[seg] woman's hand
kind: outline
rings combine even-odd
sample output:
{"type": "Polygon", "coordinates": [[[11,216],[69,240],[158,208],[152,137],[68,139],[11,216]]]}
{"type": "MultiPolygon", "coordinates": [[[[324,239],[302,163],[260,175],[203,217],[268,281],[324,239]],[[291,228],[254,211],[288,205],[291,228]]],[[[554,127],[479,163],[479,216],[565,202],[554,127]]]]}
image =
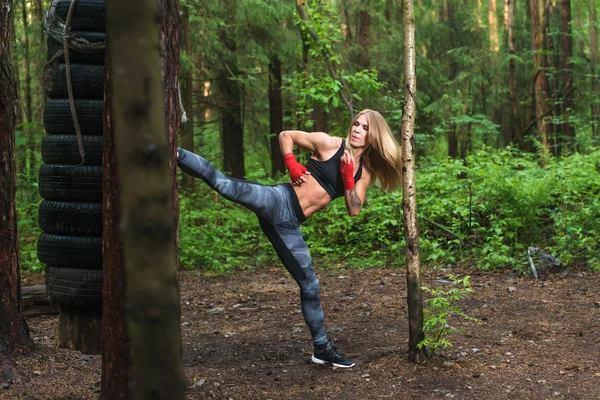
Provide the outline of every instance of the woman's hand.
{"type": "Polygon", "coordinates": [[[353,160],[348,150],[344,150],[343,156],[341,157],[340,170],[345,190],[351,190],[355,188],[354,175],[353,171],[354,169],[354,165],[353,160]]]}
{"type": "Polygon", "coordinates": [[[289,153],[284,156],[284,162],[289,172],[290,177],[293,185],[299,186],[303,183],[307,182],[307,175],[310,175],[305,166],[297,162],[295,155],[293,153],[289,153]]]}

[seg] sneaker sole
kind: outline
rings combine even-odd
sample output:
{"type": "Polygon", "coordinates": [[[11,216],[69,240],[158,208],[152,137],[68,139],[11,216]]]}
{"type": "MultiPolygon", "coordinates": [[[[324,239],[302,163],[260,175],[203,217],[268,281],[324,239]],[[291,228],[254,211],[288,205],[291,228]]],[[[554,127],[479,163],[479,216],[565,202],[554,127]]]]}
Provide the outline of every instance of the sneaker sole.
{"type": "Polygon", "coordinates": [[[311,358],[312,362],[318,364],[330,364],[336,367],[343,368],[351,368],[355,366],[355,365],[354,361],[351,365],[344,365],[330,362],[316,358],[313,353],[311,358]]]}

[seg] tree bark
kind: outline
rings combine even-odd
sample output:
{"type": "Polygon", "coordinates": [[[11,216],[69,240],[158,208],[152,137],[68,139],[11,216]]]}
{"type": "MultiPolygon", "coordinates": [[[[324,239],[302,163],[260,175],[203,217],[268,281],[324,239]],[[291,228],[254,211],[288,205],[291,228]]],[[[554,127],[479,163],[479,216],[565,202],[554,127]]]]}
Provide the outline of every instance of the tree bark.
{"type": "MultiPolygon", "coordinates": [[[[557,71],[561,68],[559,55],[554,40],[553,36],[550,31],[550,21],[555,19],[556,6],[555,2],[548,2],[545,9],[547,13],[544,29],[544,35],[546,42],[548,69],[557,71]]],[[[552,75],[548,74],[548,91],[547,100],[550,111],[550,118],[554,121],[561,119],[562,112],[561,107],[557,105],[561,100],[561,95],[559,74],[552,75]]],[[[558,156],[561,152],[563,142],[561,124],[550,123],[551,133],[549,137],[549,145],[553,155],[558,156]]]]}
{"type": "Polygon", "coordinates": [[[176,32],[178,17],[176,0],[161,0],[160,5],[151,0],[140,0],[125,2],[110,2],[107,12],[110,42],[109,51],[114,127],[123,217],[120,222],[124,249],[127,292],[127,315],[132,357],[133,399],[184,399],[185,388],[181,352],[179,292],[177,280],[176,229],[173,209],[174,179],[172,163],[178,122],[177,96],[170,96],[177,88],[173,73],[177,69],[179,36],[176,32]],[[157,22],[161,19],[160,38],[157,22]],[[164,57],[161,75],[161,52],[164,57]],[[165,92],[161,82],[167,86],[165,92]]]}
{"type": "Polygon", "coordinates": [[[348,10],[349,2],[346,0],[340,0],[340,2],[339,2],[342,12],[343,19],[345,24],[346,24],[346,38],[348,42],[352,42],[353,40],[352,27],[352,23],[348,10]]]}
{"type": "Polygon", "coordinates": [[[488,0],[488,12],[489,32],[490,48],[492,51],[499,52],[499,43],[498,28],[497,13],[496,0],[488,0]]]}
{"type": "Polygon", "coordinates": [[[388,24],[392,22],[392,16],[394,11],[395,3],[394,5],[394,0],[385,0],[385,7],[384,16],[388,24]]]}
{"type": "Polygon", "coordinates": [[[311,115],[314,122],[313,131],[318,132],[328,132],[328,126],[327,115],[325,112],[324,106],[321,104],[316,104],[313,108],[311,115]]]}
{"type": "Polygon", "coordinates": [[[402,145],[403,181],[403,197],[402,201],[406,243],[407,271],[407,285],[408,293],[407,297],[409,320],[409,362],[422,362],[425,358],[425,352],[417,348],[418,343],[424,338],[423,327],[423,303],[421,285],[419,233],[417,221],[414,136],[414,126],[416,110],[416,73],[415,26],[414,5],[413,0],[403,0],[403,4],[404,84],[404,104],[402,118],[402,129],[401,133],[402,145]]]}
{"type": "MultiPolygon", "coordinates": [[[[242,179],[245,175],[244,148],[244,136],[242,118],[242,90],[239,83],[236,79],[239,73],[237,66],[236,56],[237,44],[234,37],[232,37],[232,32],[229,32],[223,27],[220,33],[220,40],[224,46],[228,51],[228,56],[221,60],[221,67],[217,74],[217,84],[223,100],[223,106],[221,110],[221,128],[223,155],[223,170],[236,178],[242,179]]],[[[237,1],[233,0],[228,0],[222,4],[228,10],[228,14],[233,16],[236,11],[237,1]]]]}
{"type": "MultiPolygon", "coordinates": [[[[108,57],[105,90],[105,104],[103,208],[104,221],[103,236],[104,283],[103,294],[103,339],[102,400],[132,399],[131,385],[132,369],[131,348],[138,349],[136,345],[130,346],[126,315],[126,274],[124,264],[124,255],[120,226],[122,210],[120,199],[118,166],[114,132],[114,110],[111,97],[112,78],[110,57],[108,57]]],[[[165,96],[162,110],[151,114],[159,114],[162,122],[165,114],[164,124],[151,125],[156,141],[144,148],[149,153],[145,161],[157,157],[152,148],[164,150],[164,145],[168,147],[169,158],[165,157],[158,160],[162,165],[174,156],[176,149],[179,115],[176,72],[179,64],[179,27],[177,3],[173,0],[160,0],[161,13],[160,46],[154,36],[156,45],[149,47],[152,52],[160,47],[162,60],[162,80],[165,96]],[[160,125],[166,128],[156,130],[160,125]]],[[[156,268],[151,271],[175,278],[165,279],[163,283],[170,285],[169,295],[155,300],[171,303],[167,307],[177,307],[167,317],[171,334],[167,342],[159,341],[170,348],[154,347],[142,356],[155,357],[156,351],[166,351],[175,364],[180,363],[181,351],[179,317],[179,290],[176,284],[177,270],[177,256],[171,253],[171,258],[165,253],[162,258],[151,259],[155,264],[158,260],[169,268],[156,268]]],[[[176,232],[171,235],[173,247],[178,248],[177,226],[179,217],[176,184],[176,164],[171,160],[170,169],[170,191],[168,195],[155,198],[154,202],[171,203],[172,210],[163,210],[163,226],[171,224],[176,232]],[[169,215],[173,215],[173,221],[167,221],[169,215]]],[[[154,398],[175,398],[182,389],[182,377],[179,370],[171,368],[165,378],[169,381],[165,387],[158,378],[149,385],[159,385],[161,392],[154,398]],[[174,386],[178,386],[173,392],[175,397],[168,395],[174,386]]],[[[143,360],[141,368],[156,368],[143,378],[154,379],[162,370],[143,360]]],[[[156,108],[162,96],[148,95],[147,100],[156,108]]],[[[143,314],[136,312],[135,319],[144,318],[143,314]]],[[[156,71],[152,71],[152,84],[156,79],[156,71]]],[[[146,77],[139,68],[136,76],[146,77]]],[[[136,10],[148,11],[138,4],[136,10]]],[[[121,37],[124,47],[127,39],[121,37]]],[[[137,104],[145,105],[150,103],[143,101],[137,104]]],[[[160,68],[158,62],[151,64],[160,68]]],[[[152,34],[157,26],[152,25],[152,34]]],[[[153,167],[148,170],[158,173],[153,167]]],[[[138,143],[144,143],[145,138],[138,143]]],[[[153,311],[148,307],[147,312],[153,311]]],[[[168,240],[166,245],[171,246],[168,240]]]]}
{"type": "MultiPolygon", "coordinates": [[[[32,116],[32,103],[31,80],[31,62],[29,36],[29,17],[27,11],[26,0],[21,0],[21,14],[24,31],[23,41],[24,53],[25,78],[24,87],[25,97],[24,95],[25,105],[23,109],[25,122],[30,123],[33,121],[32,116]]],[[[28,155],[27,159],[28,169],[30,172],[35,170],[36,166],[35,165],[35,131],[28,127],[27,126],[24,130],[27,140],[27,151],[28,155]]]]}
{"type": "Polygon", "coordinates": [[[599,71],[598,67],[600,62],[600,59],[598,49],[598,34],[596,26],[598,22],[595,5],[596,1],[590,0],[589,19],[590,49],[590,56],[591,80],[590,84],[591,88],[591,97],[592,101],[591,112],[592,130],[594,138],[600,138],[600,100],[597,98],[600,93],[600,86],[598,81],[599,71]]]}
{"type": "Polygon", "coordinates": [[[242,118],[242,92],[239,84],[236,80],[232,79],[232,74],[238,76],[237,66],[233,63],[229,66],[229,70],[221,70],[219,74],[218,80],[220,92],[224,100],[224,105],[221,110],[221,122],[223,157],[223,170],[236,178],[242,179],[245,175],[244,154],[244,141],[242,118]]]}
{"type": "Polygon", "coordinates": [[[508,77],[509,89],[509,101],[511,113],[511,119],[507,131],[509,133],[506,138],[505,144],[514,143],[521,149],[523,149],[524,138],[521,129],[520,114],[518,100],[517,80],[516,73],[516,63],[514,59],[516,55],[514,28],[514,21],[516,0],[507,0],[507,46],[509,55],[511,58],[509,62],[509,73],[508,77]]]}
{"type": "Polygon", "coordinates": [[[269,110],[270,132],[271,172],[272,177],[285,173],[285,166],[279,146],[279,139],[278,135],[283,129],[283,103],[281,91],[282,83],[282,73],[281,62],[277,56],[273,55],[269,64],[269,110]]]}
{"type": "MultiPolygon", "coordinates": [[[[192,152],[194,151],[194,121],[193,98],[193,68],[187,66],[183,73],[183,78],[184,84],[182,88],[182,94],[183,104],[188,120],[182,128],[181,147],[192,152]]],[[[189,11],[189,7],[184,6],[182,17],[183,35],[184,51],[189,60],[193,57],[192,50],[192,43],[190,30],[189,11]]],[[[192,176],[188,174],[182,174],[182,184],[187,189],[193,191],[196,185],[196,179],[192,176]]]]}
{"type": "Polygon", "coordinates": [[[17,230],[16,201],[15,126],[17,115],[17,84],[14,78],[14,73],[10,56],[10,24],[12,5],[12,0],[7,0],[0,4],[0,94],[0,162],[0,244],[0,311],[0,382],[15,381],[16,377],[14,370],[9,360],[10,354],[22,348],[30,345],[28,328],[21,310],[21,298],[19,252],[17,230]]]}
{"type": "Polygon", "coordinates": [[[530,0],[533,51],[534,52],[533,82],[535,93],[535,116],[537,120],[536,125],[538,138],[543,154],[542,164],[545,164],[545,160],[546,156],[549,152],[549,141],[551,133],[551,126],[547,117],[548,109],[547,98],[549,85],[546,74],[547,66],[545,38],[546,15],[544,4],[544,0],[530,0]]]}
{"type": "Polygon", "coordinates": [[[370,0],[361,0],[361,7],[359,15],[360,19],[359,30],[359,43],[361,47],[361,50],[357,61],[360,68],[364,69],[368,69],[370,66],[370,54],[369,50],[370,42],[370,31],[371,17],[369,12],[370,6],[370,0]]]}
{"type": "MultiPolygon", "coordinates": [[[[122,208],[120,199],[118,165],[117,166],[112,101],[112,75],[110,71],[110,67],[113,61],[107,57],[105,73],[105,92],[103,170],[103,266],[102,360],[101,400],[124,400],[132,398],[129,388],[131,377],[131,352],[125,314],[126,298],[126,281],[124,263],[123,246],[119,224],[122,208]]],[[[107,4],[110,8],[111,2],[119,0],[108,0],[107,4]]]]}
{"type": "MultiPolygon", "coordinates": [[[[20,82],[19,63],[17,53],[18,41],[17,43],[15,24],[16,17],[14,12],[10,12],[10,37],[11,57],[14,74],[14,78],[18,86],[20,82]]],[[[22,171],[26,169],[27,157],[27,151],[20,151],[20,148],[16,148],[17,152],[16,159],[16,167],[17,171],[22,171]]],[[[22,106],[18,98],[15,105],[17,108],[16,126],[23,122],[22,121],[22,106]]]]}

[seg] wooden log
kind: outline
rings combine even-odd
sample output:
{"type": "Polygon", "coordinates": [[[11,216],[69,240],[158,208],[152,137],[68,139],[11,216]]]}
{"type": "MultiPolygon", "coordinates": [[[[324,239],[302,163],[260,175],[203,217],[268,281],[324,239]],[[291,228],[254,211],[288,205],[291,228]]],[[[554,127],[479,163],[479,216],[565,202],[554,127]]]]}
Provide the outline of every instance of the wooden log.
{"type": "Polygon", "coordinates": [[[58,344],[60,347],[64,347],[79,351],[85,354],[101,354],[102,316],[101,310],[79,308],[63,305],[59,305],[59,321],[58,344]]]}
{"type": "Polygon", "coordinates": [[[37,286],[22,287],[22,311],[24,316],[29,317],[51,314],[58,314],[58,305],[51,303],[50,299],[47,293],[45,285],[35,285],[37,286]]]}

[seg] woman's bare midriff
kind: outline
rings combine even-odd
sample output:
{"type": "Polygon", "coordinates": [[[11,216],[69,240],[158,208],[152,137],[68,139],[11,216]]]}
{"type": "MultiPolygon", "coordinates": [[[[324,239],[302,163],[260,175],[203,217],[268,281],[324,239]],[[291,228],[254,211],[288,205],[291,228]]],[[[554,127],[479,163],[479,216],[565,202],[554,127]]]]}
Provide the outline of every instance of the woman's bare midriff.
{"type": "Polygon", "coordinates": [[[301,207],[306,218],[308,218],[329,204],[332,200],[328,193],[325,190],[313,177],[307,175],[307,182],[306,182],[299,186],[293,186],[298,198],[301,207]]]}

